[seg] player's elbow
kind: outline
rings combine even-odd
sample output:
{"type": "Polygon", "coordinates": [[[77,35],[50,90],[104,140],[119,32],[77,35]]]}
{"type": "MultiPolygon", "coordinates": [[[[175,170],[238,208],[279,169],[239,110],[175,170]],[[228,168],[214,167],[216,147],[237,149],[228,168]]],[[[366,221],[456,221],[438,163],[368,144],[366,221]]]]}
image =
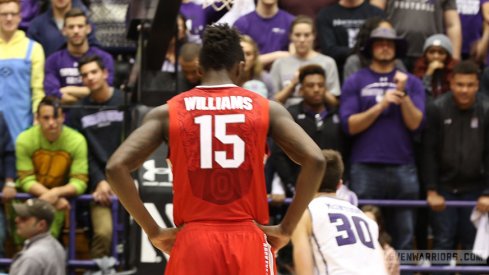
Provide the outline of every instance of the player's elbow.
{"type": "Polygon", "coordinates": [[[320,149],[318,147],[318,150],[315,150],[311,152],[307,159],[307,163],[315,170],[320,171],[324,171],[326,167],[326,160],[320,149]]]}
{"type": "Polygon", "coordinates": [[[119,174],[124,170],[124,165],[122,161],[120,161],[120,159],[112,157],[111,157],[108,162],[105,169],[106,175],[109,180],[119,174]]]}

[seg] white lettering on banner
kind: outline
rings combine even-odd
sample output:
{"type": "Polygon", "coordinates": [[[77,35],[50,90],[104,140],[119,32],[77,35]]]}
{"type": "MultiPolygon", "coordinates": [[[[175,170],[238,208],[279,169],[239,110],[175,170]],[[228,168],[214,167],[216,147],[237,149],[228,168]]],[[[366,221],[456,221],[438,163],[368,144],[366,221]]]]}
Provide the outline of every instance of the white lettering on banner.
{"type": "Polygon", "coordinates": [[[252,99],[244,96],[237,96],[215,97],[202,97],[195,96],[191,97],[184,97],[185,107],[187,111],[198,110],[244,110],[253,110],[252,99]]]}
{"type": "Polygon", "coordinates": [[[122,122],[124,117],[124,115],[122,111],[112,110],[105,110],[107,111],[102,111],[82,117],[81,121],[82,123],[82,128],[86,128],[94,126],[101,127],[103,127],[109,125],[113,122],[122,122]]]}
{"type": "MultiPolygon", "coordinates": [[[[142,263],[160,263],[162,260],[161,256],[158,256],[157,250],[156,250],[149,240],[147,234],[141,229],[141,250],[140,259],[142,263]]],[[[144,203],[145,207],[156,222],[160,227],[164,228],[168,228],[154,203],[144,203]]],[[[173,223],[173,217],[172,213],[173,208],[173,204],[165,204],[165,214],[168,219],[173,223]]],[[[162,253],[168,262],[169,257],[166,253],[162,253]]]]}

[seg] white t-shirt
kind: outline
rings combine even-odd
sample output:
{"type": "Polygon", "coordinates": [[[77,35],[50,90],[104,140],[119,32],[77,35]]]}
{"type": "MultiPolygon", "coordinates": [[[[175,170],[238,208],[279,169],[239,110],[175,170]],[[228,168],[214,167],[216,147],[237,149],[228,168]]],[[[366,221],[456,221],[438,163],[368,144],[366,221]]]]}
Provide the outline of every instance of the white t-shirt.
{"type": "Polygon", "coordinates": [[[379,230],[377,224],[369,218],[359,209],[348,202],[335,198],[322,196],[313,199],[309,205],[308,209],[311,215],[312,227],[312,235],[310,240],[313,251],[315,266],[315,274],[346,274],[350,275],[361,274],[373,274],[380,275],[387,274],[384,261],[383,251],[378,241],[379,230]]]}

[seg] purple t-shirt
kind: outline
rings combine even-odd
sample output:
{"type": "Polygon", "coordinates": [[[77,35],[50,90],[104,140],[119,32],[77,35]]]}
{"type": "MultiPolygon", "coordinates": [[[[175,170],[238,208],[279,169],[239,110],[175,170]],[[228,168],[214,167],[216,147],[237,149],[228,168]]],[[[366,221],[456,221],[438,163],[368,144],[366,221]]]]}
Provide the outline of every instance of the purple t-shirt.
{"type": "Polygon", "coordinates": [[[206,22],[206,16],[205,11],[201,5],[196,4],[192,2],[187,3],[182,3],[180,7],[180,12],[186,19],[185,23],[188,29],[192,35],[197,35],[201,38],[206,22]]]}
{"type": "Polygon", "coordinates": [[[482,5],[489,2],[489,0],[457,0],[457,10],[460,16],[462,29],[462,54],[470,54],[471,45],[476,41],[481,38],[482,32],[483,19],[482,14],[482,5]]]}
{"type": "Polygon", "coordinates": [[[239,18],[233,25],[243,34],[250,35],[257,44],[261,54],[277,51],[287,51],[289,43],[289,33],[291,24],[294,19],[294,16],[282,10],[279,10],[276,15],[270,18],[262,18],[254,11],[239,18]]]}
{"type": "MultiPolygon", "coordinates": [[[[377,119],[369,128],[362,132],[352,136],[351,163],[410,164],[414,163],[413,142],[413,133],[406,127],[402,117],[400,106],[391,104],[377,119]]],[[[376,73],[369,68],[364,68],[350,76],[345,82],[341,93],[340,118],[344,131],[348,134],[348,120],[350,116],[367,110],[382,100],[386,91],[394,89],[396,86],[393,80],[396,70],[386,74],[382,74],[376,73]]],[[[424,113],[425,109],[425,92],[421,81],[411,74],[408,74],[408,79],[405,90],[416,107],[424,113]]]]}
{"type": "MultiPolygon", "coordinates": [[[[45,70],[44,87],[46,95],[51,95],[61,97],[60,88],[67,86],[83,86],[81,76],[78,69],[78,61],[83,57],[75,57],[70,54],[67,49],[63,49],[54,53],[48,57],[45,63],[45,70]]],[[[99,55],[109,73],[108,79],[108,83],[112,85],[114,74],[114,60],[110,54],[96,47],[90,47],[85,56],[99,55]]]]}

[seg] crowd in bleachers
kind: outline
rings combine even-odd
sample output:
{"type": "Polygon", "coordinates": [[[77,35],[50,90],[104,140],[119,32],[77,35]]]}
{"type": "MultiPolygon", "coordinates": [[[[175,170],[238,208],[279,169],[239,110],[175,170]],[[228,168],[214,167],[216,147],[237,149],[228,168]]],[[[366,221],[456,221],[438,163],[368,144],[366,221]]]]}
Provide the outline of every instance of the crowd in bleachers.
{"type": "MultiPolygon", "coordinates": [[[[244,73],[240,85],[286,107],[294,119],[322,149],[334,149],[340,151],[346,164],[344,183],[361,199],[426,199],[431,209],[414,210],[409,208],[383,209],[385,233],[393,237],[382,239],[382,245],[391,249],[473,249],[476,229],[470,220],[472,209],[445,208],[445,200],[477,200],[476,212],[489,213],[489,98],[489,68],[485,68],[488,61],[489,35],[489,0],[483,0],[324,0],[308,1],[286,0],[235,0],[232,8],[219,9],[223,2],[208,6],[201,1],[183,0],[177,20],[175,35],[167,50],[161,70],[172,76],[179,93],[200,84],[198,62],[202,32],[206,24],[222,22],[235,26],[242,33],[241,44],[244,54],[244,73]],[[430,225],[434,239],[430,247],[426,242],[430,225]]],[[[105,163],[123,139],[124,115],[120,108],[124,103],[123,95],[116,86],[114,53],[106,50],[96,37],[97,26],[90,19],[90,1],[74,0],[26,1],[0,0],[0,177],[4,202],[10,201],[20,191],[50,202],[57,210],[51,229],[53,236],[59,235],[69,204],[68,199],[85,193],[94,195],[94,203],[89,206],[93,234],[90,255],[93,259],[110,255],[112,230],[110,204],[111,189],[105,178],[105,163]]],[[[285,198],[294,196],[298,167],[275,144],[270,144],[270,156],[267,161],[266,173],[274,217],[280,217],[285,198]]],[[[5,204],[6,218],[0,210],[0,243],[11,235],[19,248],[24,240],[15,234],[15,213],[5,204]]],[[[293,261],[281,260],[285,270],[293,261]]],[[[0,257],[8,256],[0,245],[0,257]]],[[[377,209],[368,208],[379,219],[377,209]]],[[[400,273],[397,265],[390,274],[400,273]]]]}

